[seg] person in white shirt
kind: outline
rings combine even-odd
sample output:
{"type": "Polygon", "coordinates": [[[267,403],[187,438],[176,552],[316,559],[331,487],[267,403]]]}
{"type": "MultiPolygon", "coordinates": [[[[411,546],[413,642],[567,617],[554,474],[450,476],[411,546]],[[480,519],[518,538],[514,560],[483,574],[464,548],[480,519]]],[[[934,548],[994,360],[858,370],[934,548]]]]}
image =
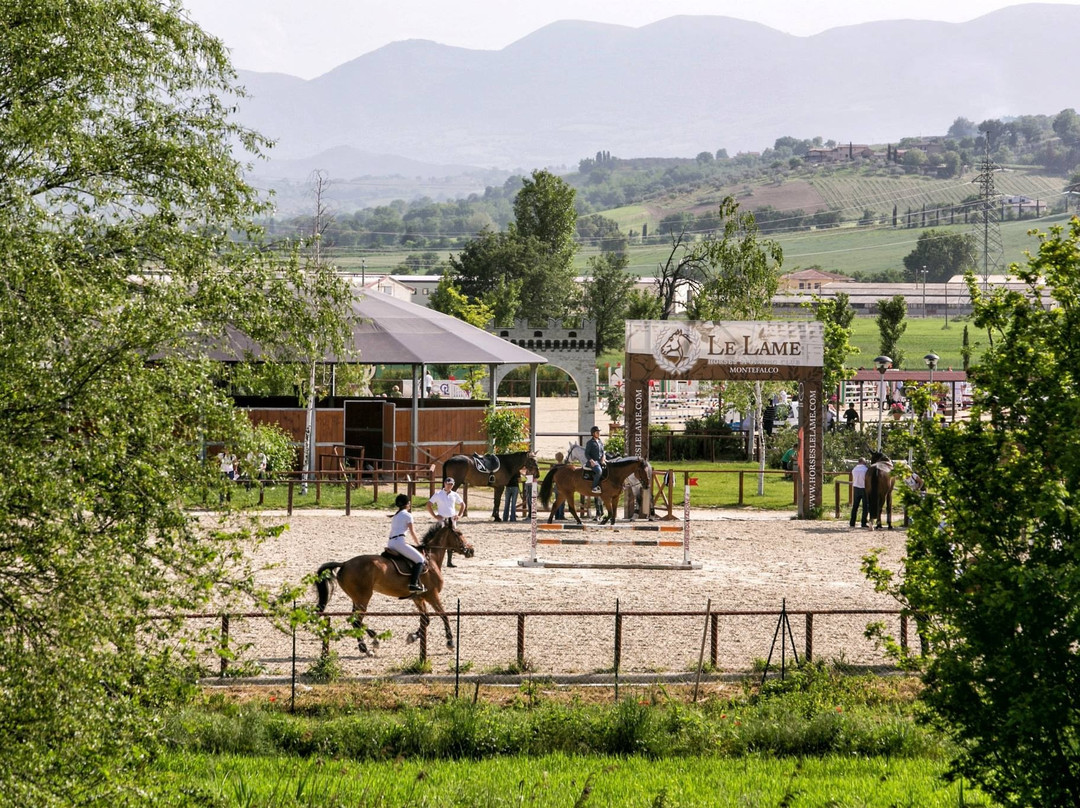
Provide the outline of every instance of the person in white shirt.
{"type": "Polygon", "coordinates": [[[410,536],[414,543],[419,543],[413,525],[413,518],[410,511],[411,501],[408,495],[401,493],[395,499],[395,505],[398,509],[391,519],[390,534],[387,544],[387,548],[406,558],[414,564],[409,585],[410,592],[418,595],[426,590],[419,580],[426,562],[424,556],[413,546],[406,541],[406,536],[410,536]]]}
{"type": "MultiPolygon", "coordinates": [[[[426,507],[431,516],[436,519],[437,523],[441,524],[448,519],[456,526],[457,519],[461,516],[465,507],[463,498],[454,489],[455,481],[454,477],[445,477],[442,489],[436,492],[429,500],[426,507]]],[[[448,550],[446,567],[457,567],[452,562],[452,551],[448,550]]]]}
{"type": "Polygon", "coordinates": [[[426,369],[423,380],[424,397],[431,397],[433,386],[433,377],[426,369]]]}
{"type": "Polygon", "coordinates": [[[861,526],[864,528],[868,527],[868,513],[865,484],[865,480],[868,468],[864,458],[859,458],[858,462],[852,470],[853,503],[849,521],[849,527],[855,527],[856,520],[860,503],[862,504],[862,513],[861,526]]]}

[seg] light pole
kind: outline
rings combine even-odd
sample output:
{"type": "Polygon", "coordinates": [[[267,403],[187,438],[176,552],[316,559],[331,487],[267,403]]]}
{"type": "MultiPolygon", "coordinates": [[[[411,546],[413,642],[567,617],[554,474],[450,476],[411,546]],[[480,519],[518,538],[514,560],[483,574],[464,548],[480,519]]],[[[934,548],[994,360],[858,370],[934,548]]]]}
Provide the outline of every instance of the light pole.
{"type": "Polygon", "coordinates": [[[886,399],[884,381],[885,373],[887,369],[892,363],[891,358],[882,354],[874,359],[874,363],[879,373],[880,378],[879,387],[879,391],[881,395],[881,401],[879,407],[879,418],[877,440],[877,452],[880,453],[882,446],[882,417],[886,399]]]}
{"type": "Polygon", "coordinates": [[[940,357],[934,353],[931,352],[924,356],[924,361],[929,370],[930,406],[930,413],[932,418],[935,409],[934,404],[933,375],[940,357]]]}
{"type": "Polygon", "coordinates": [[[922,307],[923,317],[927,318],[926,297],[926,284],[928,272],[927,267],[924,265],[921,270],[922,278],[922,307]]]}

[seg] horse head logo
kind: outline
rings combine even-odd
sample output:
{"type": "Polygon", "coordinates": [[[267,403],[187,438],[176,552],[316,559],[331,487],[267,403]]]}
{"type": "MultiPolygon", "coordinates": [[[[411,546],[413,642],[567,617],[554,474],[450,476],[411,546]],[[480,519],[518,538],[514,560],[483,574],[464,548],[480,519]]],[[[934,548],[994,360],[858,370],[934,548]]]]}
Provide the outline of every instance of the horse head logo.
{"type": "Polygon", "coordinates": [[[670,373],[677,375],[686,372],[698,360],[700,352],[700,338],[695,330],[685,327],[676,327],[667,329],[661,332],[655,344],[653,355],[659,366],[670,373]]]}

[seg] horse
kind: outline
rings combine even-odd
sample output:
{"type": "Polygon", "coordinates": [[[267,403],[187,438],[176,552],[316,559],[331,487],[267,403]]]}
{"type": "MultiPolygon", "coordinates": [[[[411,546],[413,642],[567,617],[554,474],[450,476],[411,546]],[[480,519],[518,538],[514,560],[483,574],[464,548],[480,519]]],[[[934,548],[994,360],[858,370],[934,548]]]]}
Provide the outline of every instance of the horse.
{"type": "Polygon", "coordinates": [[[505,486],[521,471],[532,475],[534,479],[539,478],[539,470],[533,453],[525,451],[515,453],[491,455],[499,461],[499,469],[492,474],[482,473],[476,466],[472,457],[463,454],[455,455],[443,463],[442,478],[451,477],[455,480],[454,488],[455,492],[463,484],[478,486],[491,486],[495,489],[492,515],[495,522],[501,522],[499,508],[505,486]]]}
{"type": "MultiPolygon", "coordinates": [[[[403,559],[382,554],[358,555],[345,562],[328,562],[321,565],[316,572],[316,585],[318,596],[317,611],[321,614],[325,609],[333,593],[335,579],[353,603],[351,622],[357,631],[359,652],[365,656],[372,656],[379,643],[376,633],[363,625],[368,604],[374,592],[400,599],[412,599],[421,616],[421,628],[426,624],[428,604],[442,618],[445,628],[448,648],[453,649],[454,642],[449,620],[439,598],[443,582],[441,567],[446,550],[458,551],[468,558],[474,556],[474,548],[464,538],[460,531],[448,521],[433,525],[421,539],[420,548],[427,560],[426,568],[420,579],[426,590],[419,593],[409,592],[410,564],[403,559]],[[373,649],[369,651],[365,639],[365,634],[373,640],[373,649]]],[[[407,642],[414,642],[419,635],[419,631],[407,635],[407,642]]]]}
{"type": "MultiPolygon", "coordinates": [[[[566,502],[578,525],[583,524],[574,507],[572,495],[576,493],[586,496],[597,496],[592,493],[593,481],[585,479],[581,468],[566,464],[552,466],[542,482],[539,494],[542,505],[547,508],[551,499],[553,486],[558,489],[558,494],[550,510],[548,523],[552,522],[560,504],[566,502]]],[[[601,492],[599,497],[607,508],[607,513],[601,523],[614,524],[617,505],[624,483],[631,475],[635,475],[643,486],[650,484],[651,470],[644,459],[634,456],[608,462],[606,474],[601,484],[601,492]]]]}
{"type": "Polygon", "coordinates": [[[893,461],[883,453],[877,452],[871,452],[870,464],[865,479],[868,516],[875,530],[882,528],[881,515],[883,504],[886,508],[888,529],[892,529],[891,519],[892,497],[894,479],[892,475],[893,467],[893,461]]]}
{"type": "Polygon", "coordinates": [[[586,461],[585,447],[583,445],[570,441],[566,455],[565,462],[569,464],[576,464],[584,466],[586,461]]]}

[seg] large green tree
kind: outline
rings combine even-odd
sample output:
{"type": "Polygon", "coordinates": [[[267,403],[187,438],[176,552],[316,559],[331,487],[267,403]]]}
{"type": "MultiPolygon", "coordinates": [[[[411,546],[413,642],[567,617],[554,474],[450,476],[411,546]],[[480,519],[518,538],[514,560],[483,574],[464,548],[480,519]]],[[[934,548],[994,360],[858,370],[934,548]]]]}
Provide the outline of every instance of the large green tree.
{"type": "Polygon", "coordinates": [[[1080,711],[1077,706],[1080,678],[1080,381],[1076,369],[1080,346],[1080,220],[1074,218],[1065,229],[1059,225],[1041,238],[1038,250],[1026,265],[1009,270],[1028,285],[1026,290],[984,294],[971,278],[974,324],[985,331],[990,345],[970,372],[978,393],[969,420],[946,427],[926,421],[915,460],[926,487],[926,496],[916,499],[900,576],[887,575],[872,559],[870,566],[880,584],[896,593],[920,620],[929,651],[923,698],[959,746],[955,767],[1006,806],[1071,806],[1080,804],[1080,711]],[[1052,298],[1052,306],[1043,307],[1040,292],[1052,298]]]}
{"type": "Polygon", "coordinates": [[[879,331],[879,349],[881,354],[891,358],[893,367],[898,368],[903,366],[904,354],[899,345],[899,341],[907,327],[906,318],[906,299],[901,295],[896,295],[889,299],[881,299],[877,301],[878,314],[876,320],[879,331]]]}
{"type": "Polygon", "coordinates": [[[608,350],[621,349],[625,342],[625,324],[631,293],[635,278],[627,272],[629,260],[625,253],[608,253],[588,258],[590,274],[584,285],[583,296],[583,309],[586,317],[594,321],[596,325],[595,352],[597,356],[608,350]]]}
{"type": "Polygon", "coordinates": [[[954,275],[961,274],[973,267],[975,252],[974,238],[969,234],[936,229],[930,229],[920,234],[914,250],[903,258],[903,262],[906,270],[905,277],[908,282],[920,282],[924,280],[921,270],[926,269],[925,281],[938,283],[946,281],[954,275]]]}
{"type": "Polygon", "coordinates": [[[824,355],[823,384],[825,391],[830,395],[847,379],[854,375],[854,371],[846,366],[847,357],[859,353],[859,348],[851,345],[852,325],[855,314],[848,295],[842,292],[828,298],[815,296],[813,302],[805,305],[813,309],[815,319],[823,324],[824,355]]]}
{"type": "Polygon", "coordinates": [[[719,205],[719,217],[723,225],[718,233],[711,234],[694,247],[694,251],[700,255],[707,269],[706,276],[688,309],[688,317],[700,320],[725,319],[751,320],[772,318],[772,299],[778,287],[783,255],[779,243],[772,239],[760,237],[753,214],[741,211],[733,197],[727,197],[719,205]]]}
{"type": "Polygon", "coordinates": [[[461,252],[450,257],[451,268],[459,288],[473,302],[483,302],[498,313],[502,321],[525,316],[540,321],[566,317],[577,309],[580,292],[574,281],[573,258],[577,248],[574,236],[576,223],[575,190],[560,178],[548,172],[538,170],[522,182],[522,187],[514,201],[515,220],[506,232],[484,231],[466,245],[461,252]]]}
{"type": "Polygon", "coordinates": [[[288,261],[258,245],[250,221],[266,211],[230,153],[236,144],[258,154],[264,141],[230,121],[234,76],[222,44],[191,24],[175,4],[140,0],[11,0],[0,5],[0,389],[0,726],[6,745],[0,760],[0,799],[11,805],[109,804],[126,793],[126,764],[145,757],[160,726],[160,708],[186,692],[196,671],[184,627],[150,615],[200,609],[252,589],[240,554],[244,532],[205,528],[182,507],[186,497],[220,488],[219,473],[199,460],[204,440],[230,442],[241,456],[251,426],[230,404],[206,348],[233,334],[265,347],[259,359],[297,359],[296,334],[318,329],[323,347],[341,348],[343,287],[317,264],[288,261]]]}

